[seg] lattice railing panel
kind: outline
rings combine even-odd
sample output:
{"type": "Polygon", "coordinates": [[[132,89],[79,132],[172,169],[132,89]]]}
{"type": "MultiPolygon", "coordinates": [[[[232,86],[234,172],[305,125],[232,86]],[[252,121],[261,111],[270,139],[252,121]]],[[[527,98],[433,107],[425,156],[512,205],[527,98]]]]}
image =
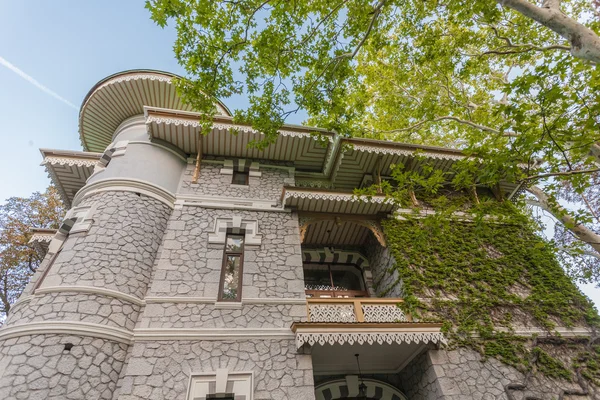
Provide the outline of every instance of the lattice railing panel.
{"type": "Polygon", "coordinates": [[[309,318],[311,322],[331,322],[346,323],[357,322],[356,316],[354,310],[354,306],[351,304],[311,304],[309,307],[309,318]]]}
{"type": "Polygon", "coordinates": [[[375,322],[379,323],[390,322],[406,322],[407,320],[405,313],[398,307],[394,304],[384,305],[366,304],[362,304],[362,309],[364,316],[364,322],[375,322]]]}

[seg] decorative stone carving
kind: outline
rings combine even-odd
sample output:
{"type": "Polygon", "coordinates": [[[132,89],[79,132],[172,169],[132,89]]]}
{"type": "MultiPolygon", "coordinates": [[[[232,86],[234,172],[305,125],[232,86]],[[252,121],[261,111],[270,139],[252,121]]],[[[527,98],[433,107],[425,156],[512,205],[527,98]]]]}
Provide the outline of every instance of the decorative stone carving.
{"type": "Polygon", "coordinates": [[[214,244],[224,244],[228,230],[234,233],[239,233],[244,232],[245,236],[245,245],[260,245],[262,241],[262,236],[258,232],[258,221],[254,220],[248,220],[244,219],[240,216],[233,216],[230,218],[216,218],[214,230],[210,235],[209,233],[208,242],[214,244]]]}

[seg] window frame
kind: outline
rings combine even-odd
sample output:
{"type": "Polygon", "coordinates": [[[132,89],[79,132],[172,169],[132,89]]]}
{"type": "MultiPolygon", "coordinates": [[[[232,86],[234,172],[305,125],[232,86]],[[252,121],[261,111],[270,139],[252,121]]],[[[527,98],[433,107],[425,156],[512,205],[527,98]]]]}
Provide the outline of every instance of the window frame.
{"type": "Polygon", "coordinates": [[[241,302],[241,298],[243,282],[243,269],[244,261],[245,239],[245,233],[236,234],[227,232],[225,239],[225,242],[223,252],[223,256],[217,301],[220,302],[241,302]],[[224,299],[223,295],[226,271],[226,267],[228,256],[239,256],[239,266],[237,288],[236,299],[224,299]],[[240,251],[228,251],[227,246],[228,238],[234,236],[243,237],[242,245],[240,251]]]}
{"type": "Polygon", "coordinates": [[[367,283],[364,277],[364,270],[359,266],[352,263],[334,263],[312,262],[303,263],[303,275],[304,273],[304,265],[320,265],[327,266],[328,268],[331,290],[318,290],[306,289],[306,281],[304,281],[305,287],[305,294],[310,296],[310,298],[366,298],[370,297],[368,289],[367,283]],[[359,271],[359,275],[362,284],[365,289],[360,291],[358,290],[333,290],[335,286],[333,280],[332,266],[337,266],[354,267],[359,271]],[[330,297],[320,297],[325,294],[330,294],[330,297]]]}
{"type": "Polygon", "coordinates": [[[248,186],[249,184],[249,169],[248,171],[244,170],[242,171],[238,171],[234,170],[232,176],[232,180],[231,184],[236,185],[244,186],[248,186]],[[243,175],[245,179],[244,182],[245,183],[239,183],[235,182],[235,178],[239,175],[243,175]]]}

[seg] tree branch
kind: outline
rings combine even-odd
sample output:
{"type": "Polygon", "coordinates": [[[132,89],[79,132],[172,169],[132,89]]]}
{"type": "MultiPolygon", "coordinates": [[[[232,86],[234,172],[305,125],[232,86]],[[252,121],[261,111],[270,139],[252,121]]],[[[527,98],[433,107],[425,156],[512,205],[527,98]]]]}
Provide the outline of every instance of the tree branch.
{"type": "Polygon", "coordinates": [[[575,170],[560,172],[550,173],[546,173],[537,175],[529,176],[519,181],[523,182],[556,176],[568,176],[580,174],[600,172],[600,167],[595,169],[579,170],[575,170]]]}
{"type": "Polygon", "coordinates": [[[538,203],[537,205],[554,216],[558,220],[562,223],[564,227],[570,231],[581,241],[590,245],[596,252],[600,254],[600,235],[583,225],[575,221],[575,219],[569,215],[567,211],[559,205],[555,205],[551,204],[549,197],[542,189],[536,186],[530,186],[527,190],[537,198],[538,203]]]}
{"type": "Polygon", "coordinates": [[[575,57],[595,63],[600,63],[600,37],[592,30],[575,20],[569,17],[560,10],[560,1],[556,0],[545,0],[542,7],[537,6],[528,0],[496,0],[499,4],[518,12],[536,21],[542,25],[550,29],[571,43],[571,54],[575,57]]]}
{"type": "Polygon", "coordinates": [[[443,121],[444,120],[451,120],[457,122],[461,124],[467,125],[485,132],[491,132],[489,133],[500,134],[506,137],[518,137],[518,134],[511,132],[503,132],[493,128],[475,123],[471,121],[466,120],[453,116],[441,116],[433,119],[425,120],[419,122],[406,128],[402,128],[378,132],[384,134],[393,133],[397,133],[416,129],[427,123],[443,121]]]}

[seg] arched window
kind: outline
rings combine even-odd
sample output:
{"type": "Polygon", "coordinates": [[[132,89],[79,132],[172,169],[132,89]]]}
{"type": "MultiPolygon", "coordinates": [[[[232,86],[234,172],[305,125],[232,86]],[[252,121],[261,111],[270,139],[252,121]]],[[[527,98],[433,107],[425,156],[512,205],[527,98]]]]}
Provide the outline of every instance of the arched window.
{"type": "Polygon", "coordinates": [[[330,298],[369,297],[368,292],[363,277],[361,268],[355,265],[351,264],[321,263],[303,263],[305,287],[307,297],[330,298]]]}

